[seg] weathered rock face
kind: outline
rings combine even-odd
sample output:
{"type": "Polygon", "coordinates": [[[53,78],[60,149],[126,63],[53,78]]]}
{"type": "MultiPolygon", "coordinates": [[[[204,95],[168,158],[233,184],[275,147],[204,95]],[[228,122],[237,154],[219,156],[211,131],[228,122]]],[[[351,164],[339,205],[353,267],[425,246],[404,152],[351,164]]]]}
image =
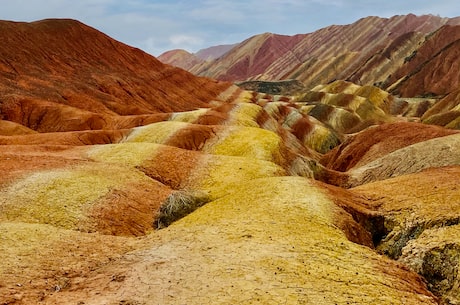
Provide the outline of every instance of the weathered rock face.
{"type": "Polygon", "coordinates": [[[399,122],[391,124],[385,124],[373,127],[349,137],[343,144],[322,157],[321,163],[327,167],[333,170],[344,172],[356,167],[360,167],[405,147],[411,146],[412,144],[419,143],[435,138],[458,134],[458,131],[450,130],[429,125],[417,123],[399,122]]]}
{"type": "Polygon", "coordinates": [[[31,43],[35,37],[52,48],[39,41],[20,47],[14,35],[2,34],[8,42],[0,46],[1,73],[0,170],[0,304],[208,304],[217,302],[232,304],[457,304],[459,292],[458,188],[460,139],[458,131],[409,121],[424,114],[422,121],[457,110],[452,94],[421,112],[417,99],[403,111],[403,102],[379,88],[337,81],[292,96],[272,95],[243,90],[230,84],[197,77],[178,69],[166,66],[142,52],[119,43],[75,21],[51,20],[29,24],[4,22],[0,25],[31,43]],[[94,45],[94,52],[84,48],[78,53],[75,47],[94,45]],[[25,69],[27,54],[31,54],[30,69],[25,69]],[[67,40],[58,38],[65,33],[67,40]]]}
{"type": "Polygon", "coordinates": [[[433,168],[420,173],[408,175],[380,182],[372,183],[355,188],[354,192],[365,197],[385,215],[385,228],[388,233],[380,242],[377,249],[403,262],[413,270],[424,276],[428,280],[430,289],[441,296],[445,304],[455,304],[459,302],[459,264],[460,250],[459,219],[460,195],[458,182],[460,177],[460,166],[433,168]],[[402,189],[406,189],[406,192],[398,192],[402,189]]]}

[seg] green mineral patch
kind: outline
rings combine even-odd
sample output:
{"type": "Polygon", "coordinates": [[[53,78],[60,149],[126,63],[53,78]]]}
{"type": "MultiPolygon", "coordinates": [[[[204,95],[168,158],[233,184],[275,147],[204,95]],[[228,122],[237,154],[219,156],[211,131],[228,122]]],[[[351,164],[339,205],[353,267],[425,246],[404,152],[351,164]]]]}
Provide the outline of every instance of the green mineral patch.
{"type": "Polygon", "coordinates": [[[127,138],[124,142],[145,142],[162,144],[166,142],[175,132],[182,128],[186,128],[189,124],[189,123],[177,121],[167,121],[165,122],[160,122],[140,127],[135,128],[127,138]]]}
{"type": "Polygon", "coordinates": [[[279,148],[282,143],[281,138],[273,132],[258,128],[248,127],[230,126],[217,135],[212,141],[208,141],[204,146],[203,151],[212,154],[234,156],[239,156],[262,160],[278,162],[281,158],[279,148]]]}
{"type": "Polygon", "coordinates": [[[372,86],[364,86],[360,88],[353,94],[355,94],[359,96],[367,98],[369,101],[377,107],[383,110],[387,113],[389,113],[390,109],[389,93],[379,88],[372,86]]]}
{"type": "Polygon", "coordinates": [[[384,122],[389,122],[393,120],[390,116],[386,114],[383,110],[372,103],[368,100],[366,99],[365,98],[363,102],[359,104],[357,109],[355,109],[356,113],[364,120],[372,120],[384,122]]]}
{"type": "Polygon", "coordinates": [[[360,117],[355,113],[340,107],[335,107],[332,112],[328,117],[328,119],[325,123],[332,127],[335,131],[344,133],[356,126],[362,121],[360,117]]]}
{"type": "Polygon", "coordinates": [[[112,189],[129,182],[149,180],[143,173],[134,169],[129,169],[112,165],[108,166],[93,164],[92,165],[69,169],[62,169],[37,172],[18,181],[3,190],[0,194],[0,206],[2,218],[6,220],[49,224],[68,229],[79,229],[81,225],[85,226],[87,221],[86,210],[96,201],[107,194],[112,189]]]}
{"type": "Polygon", "coordinates": [[[193,123],[194,122],[201,116],[205,114],[209,109],[205,108],[195,110],[191,111],[179,112],[173,113],[171,116],[170,121],[183,122],[193,123]]]}
{"type": "Polygon", "coordinates": [[[96,145],[89,149],[87,153],[88,157],[95,161],[121,164],[134,167],[142,164],[144,160],[153,158],[157,155],[158,151],[164,145],[152,143],[120,143],[118,144],[96,145]]]}
{"type": "Polygon", "coordinates": [[[460,112],[459,110],[458,117],[453,120],[445,126],[446,128],[455,129],[460,129],[460,112]]]}
{"type": "Polygon", "coordinates": [[[292,110],[294,111],[290,111],[284,118],[284,122],[282,123],[282,127],[286,128],[290,128],[291,127],[301,119],[303,118],[302,114],[297,111],[298,110],[292,110]]]}

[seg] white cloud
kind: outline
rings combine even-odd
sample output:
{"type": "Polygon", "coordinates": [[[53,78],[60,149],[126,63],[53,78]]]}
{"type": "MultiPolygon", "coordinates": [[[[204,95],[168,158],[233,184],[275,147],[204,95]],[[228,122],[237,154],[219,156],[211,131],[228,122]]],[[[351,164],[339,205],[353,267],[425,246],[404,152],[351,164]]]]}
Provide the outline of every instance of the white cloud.
{"type": "Polygon", "coordinates": [[[200,37],[189,35],[185,35],[179,34],[181,35],[174,35],[169,38],[170,41],[173,45],[178,46],[184,45],[195,46],[200,45],[203,43],[203,39],[200,38],[200,37]]]}

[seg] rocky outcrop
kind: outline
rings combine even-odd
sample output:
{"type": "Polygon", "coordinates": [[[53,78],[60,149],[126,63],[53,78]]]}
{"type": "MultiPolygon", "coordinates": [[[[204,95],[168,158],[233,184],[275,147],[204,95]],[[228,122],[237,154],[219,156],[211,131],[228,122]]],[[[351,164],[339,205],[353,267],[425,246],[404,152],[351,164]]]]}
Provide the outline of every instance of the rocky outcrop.
{"type": "Polygon", "coordinates": [[[260,92],[266,93],[272,95],[294,95],[304,90],[305,86],[301,82],[297,80],[285,80],[281,81],[244,81],[235,84],[245,90],[260,92]]]}
{"type": "Polygon", "coordinates": [[[365,196],[369,202],[385,214],[385,229],[387,233],[378,244],[378,250],[405,263],[413,270],[424,276],[428,280],[430,289],[438,295],[442,296],[443,304],[456,304],[459,300],[459,269],[460,241],[458,233],[459,227],[459,196],[458,181],[460,170],[460,166],[433,168],[420,173],[408,175],[384,181],[368,184],[354,189],[355,193],[365,196]],[[399,192],[405,188],[410,192],[399,192]]]}
{"type": "Polygon", "coordinates": [[[321,163],[331,169],[338,171],[345,172],[353,168],[363,166],[380,158],[410,145],[441,137],[458,134],[458,132],[420,123],[397,122],[397,123],[379,125],[365,130],[350,137],[341,145],[322,157],[321,163]]]}

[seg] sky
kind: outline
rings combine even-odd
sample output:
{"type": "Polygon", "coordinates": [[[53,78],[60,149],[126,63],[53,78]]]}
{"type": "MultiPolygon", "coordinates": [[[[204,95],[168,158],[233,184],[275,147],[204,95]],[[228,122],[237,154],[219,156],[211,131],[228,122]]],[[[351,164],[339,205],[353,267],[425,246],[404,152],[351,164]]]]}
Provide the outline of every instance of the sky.
{"type": "Polygon", "coordinates": [[[254,35],[268,32],[289,35],[309,33],[332,24],[349,24],[363,17],[370,16],[388,17],[412,13],[417,15],[430,14],[446,17],[460,17],[460,6],[458,0],[380,0],[376,1],[352,0],[192,0],[186,1],[144,0],[1,0],[0,19],[29,22],[49,18],[69,18],[76,19],[105,33],[115,39],[143,50],[155,56],[172,49],[183,49],[194,53],[201,49],[217,45],[238,43],[254,35]]]}

